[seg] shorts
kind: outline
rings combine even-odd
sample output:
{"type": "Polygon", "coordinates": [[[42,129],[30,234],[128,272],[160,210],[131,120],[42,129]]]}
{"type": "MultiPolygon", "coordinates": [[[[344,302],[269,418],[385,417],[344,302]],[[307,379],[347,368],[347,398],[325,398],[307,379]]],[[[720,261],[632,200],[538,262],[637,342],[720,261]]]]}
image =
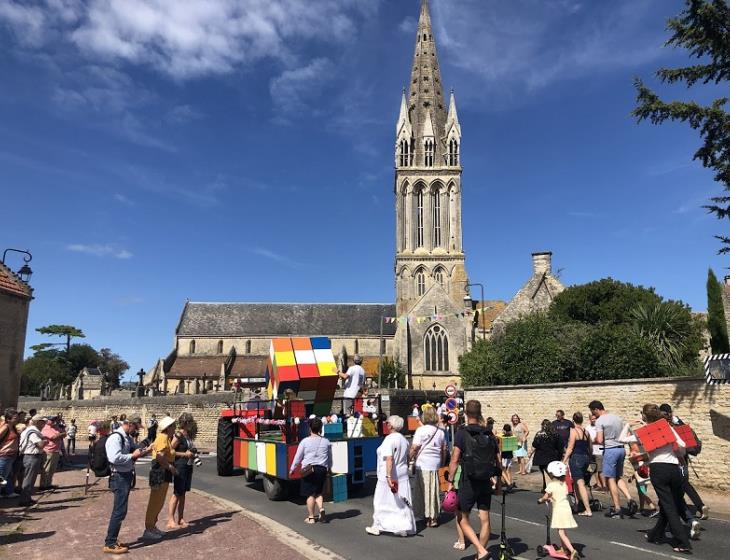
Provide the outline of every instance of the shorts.
{"type": "Polygon", "coordinates": [[[193,467],[189,465],[186,465],[181,467],[177,467],[177,473],[173,478],[173,491],[174,495],[179,497],[184,495],[187,492],[191,490],[193,467]]]}
{"type": "Polygon", "coordinates": [[[618,479],[623,476],[623,472],[625,456],[625,448],[623,447],[604,448],[602,470],[602,474],[606,477],[618,479]]]}
{"type": "Polygon", "coordinates": [[[602,454],[600,455],[594,455],[594,459],[596,464],[596,470],[597,474],[602,472],[603,462],[603,456],[602,454]]]}
{"type": "Polygon", "coordinates": [[[586,470],[590,462],[590,458],[584,454],[572,454],[569,460],[569,464],[571,476],[574,481],[582,480],[586,480],[586,470]]]}
{"type": "Polygon", "coordinates": [[[504,458],[503,456],[502,461],[502,465],[503,469],[508,469],[511,467],[513,460],[512,458],[504,458]]]}
{"type": "Polygon", "coordinates": [[[492,485],[491,480],[472,480],[464,475],[460,483],[458,492],[459,504],[459,511],[468,514],[476,504],[478,510],[485,511],[489,511],[491,507],[492,485]]]}
{"type": "Polygon", "coordinates": [[[328,470],[326,467],[319,465],[315,465],[313,474],[301,479],[300,484],[300,495],[303,497],[318,496],[322,494],[325,482],[327,478],[328,470]]]}

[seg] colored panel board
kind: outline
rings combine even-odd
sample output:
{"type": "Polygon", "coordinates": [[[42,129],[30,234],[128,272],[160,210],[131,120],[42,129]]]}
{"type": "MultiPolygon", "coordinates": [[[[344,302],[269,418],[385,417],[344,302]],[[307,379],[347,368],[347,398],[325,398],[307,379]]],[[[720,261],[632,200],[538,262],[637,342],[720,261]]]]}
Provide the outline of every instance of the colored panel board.
{"type": "Polygon", "coordinates": [[[329,338],[325,337],[310,337],[311,344],[313,349],[317,350],[318,349],[331,349],[331,342],[329,338]]]}
{"type": "MultiPolygon", "coordinates": [[[[294,459],[296,452],[297,446],[288,446],[287,453],[287,474],[290,469],[294,459]]],[[[289,477],[289,479],[297,479],[301,478],[301,469],[299,465],[289,477]]]]}
{"type": "Polygon", "coordinates": [[[281,365],[276,367],[276,371],[277,377],[279,384],[283,384],[284,382],[299,381],[299,374],[296,365],[289,365],[287,366],[281,365]]]}
{"type": "Polygon", "coordinates": [[[330,415],[332,407],[332,402],[316,402],[313,407],[313,413],[317,416],[321,416],[330,415]]]}
{"type": "Polygon", "coordinates": [[[258,471],[257,460],[257,455],[256,442],[250,441],[252,442],[248,442],[248,468],[254,471],[258,471]]]}
{"type": "Polygon", "coordinates": [[[335,362],[333,353],[331,349],[317,349],[313,350],[314,354],[315,354],[315,358],[318,364],[328,362],[335,362]]]}
{"type": "Polygon", "coordinates": [[[648,453],[666,445],[675,443],[676,439],[666,419],[662,419],[635,430],[635,433],[647,453],[648,453]]]}
{"type": "Polygon", "coordinates": [[[263,442],[256,442],[256,455],[257,469],[259,472],[266,473],[266,444],[263,442]]]}
{"type": "Polygon", "coordinates": [[[289,352],[293,351],[291,339],[287,338],[274,338],[271,342],[272,347],[275,352],[289,352]]]}
{"type": "Polygon", "coordinates": [[[294,354],[295,354],[296,363],[300,366],[306,364],[316,364],[316,360],[315,355],[313,350],[309,349],[310,350],[295,350],[294,354]]]}
{"type": "Polygon", "coordinates": [[[249,458],[249,451],[248,453],[249,446],[249,442],[242,439],[241,443],[240,460],[241,461],[240,468],[248,468],[249,458]]]}
{"type": "Polygon", "coordinates": [[[348,442],[345,441],[332,442],[332,473],[348,473],[348,442]]]}
{"type": "Polygon", "coordinates": [[[305,390],[305,386],[308,385],[305,381],[300,381],[300,389],[298,395],[299,398],[305,401],[305,403],[313,402],[316,397],[316,390],[309,390],[307,387],[305,390]]]}
{"type": "Polygon", "coordinates": [[[233,444],[233,468],[240,468],[240,462],[241,444],[240,440],[234,439],[233,444]]]}
{"type": "Polygon", "coordinates": [[[311,364],[298,364],[298,369],[300,380],[311,379],[315,381],[320,378],[320,374],[319,369],[317,364],[313,363],[311,364]]]}
{"type": "MultiPolygon", "coordinates": [[[[287,454],[289,446],[285,444],[275,445],[276,451],[276,471],[278,477],[284,479],[288,479],[288,460],[287,454]]],[[[296,449],[296,446],[293,447],[296,449]]]]}
{"type": "Polygon", "coordinates": [[[312,344],[310,338],[302,337],[296,337],[291,339],[293,349],[296,351],[307,350],[312,350],[312,344]]]}
{"type": "Polygon", "coordinates": [[[272,443],[267,443],[265,448],[266,454],[266,473],[272,476],[277,476],[276,465],[276,449],[277,445],[272,443]]]}
{"type": "Polygon", "coordinates": [[[364,438],[360,441],[363,447],[363,469],[367,472],[374,472],[377,468],[377,449],[382,442],[381,438],[377,437],[375,438],[364,438]]]}
{"type": "Polygon", "coordinates": [[[280,352],[275,352],[274,361],[276,367],[279,368],[286,366],[295,366],[296,364],[295,356],[293,351],[285,352],[280,352]]]}

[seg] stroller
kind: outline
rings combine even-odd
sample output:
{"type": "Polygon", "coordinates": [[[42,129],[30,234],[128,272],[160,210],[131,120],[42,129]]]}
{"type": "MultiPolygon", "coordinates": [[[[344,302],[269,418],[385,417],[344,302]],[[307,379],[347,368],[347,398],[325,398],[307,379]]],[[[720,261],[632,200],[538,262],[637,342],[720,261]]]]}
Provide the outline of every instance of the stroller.
{"type": "MultiPolygon", "coordinates": [[[[580,513],[585,509],[581,500],[578,494],[577,485],[571,475],[570,469],[568,467],[565,480],[568,490],[568,499],[571,509],[574,514],[580,513]]],[[[591,463],[584,478],[586,488],[589,494],[589,503],[591,511],[596,512],[603,510],[603,505],[599,500],[594,497],[593,491],[590,482],[593,474],[595,473],[595,463],[591,463]],[[591,470],[592,465],[594,468],[591,470]]]]}

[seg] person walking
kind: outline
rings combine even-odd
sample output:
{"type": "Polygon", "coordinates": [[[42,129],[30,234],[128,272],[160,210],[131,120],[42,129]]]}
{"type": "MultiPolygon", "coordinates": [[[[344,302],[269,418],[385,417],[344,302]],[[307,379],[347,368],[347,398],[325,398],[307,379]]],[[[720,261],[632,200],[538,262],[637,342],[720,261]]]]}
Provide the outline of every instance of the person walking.
{"type": "Polygon", "coordinates": [[[638,510],[638,504],[631,497],[627,483],[623,478],[623,471],[626,454],[624,443],[619,440],[625,423],[619,416],[607,412],[600,401],[594,399],[588,406],[592,414],[596,415],[596,443],[603,447],[603,457],[602,472],[609,490],[612,502],[606,516],[612,518],[624,517],[621,508],[619,492],[627,499],[629,515],[634,515],[638,510]]]}
{"type": "MultiPolygon", "coordinates": [[[[590,424],[586,428],[591,438],[593,459],[596,464],[596,469],[595,474],[597,483],[593,485],[593,489],[603,492],[607,491],[605,480],[601,472],[602,470],[602,459],[603,453],[602,446],[597,444],[596,441],[597,428],[594,426],[598,416],[591,413],[589,418],[590,424]]],[[[590,484],[590,480],[586,482],[590,484]]]]}
{"type": "Polygon", "coordinates": [[[164,506],[169,485],[177,471],[174,465],[175,453],[172,447],[172,440],[175,430],[175,420],[167,415],[159,423],[159,432],[152,446],[153,462],[150,474],[150,493],[145,518],[145,528],[142,538],[148,540],[159,540],[165,534],[156,527],[160,511],[164,506]]]}
{"type": "Polygon", "coordinates": [[[556,419],[552,422],[552,426],[555,432],[559,437],[563,445],[563,449],[567,448],[570,436],[570,431],[575,425],[569,420],[565,419],[565,413],[562,409],[558,409],[555,414],[556,419]]]}
{"type": "Polygon", "coordinates": [[[186,498],[186,493],[191,490],[195,453],[193,442],[197,432],[197,426],[191,413],[184,412],[178,419],[178,429],[173,438],[171,444],[175,454],[174,464],[176,472],[173,477],[173,492],[169,503],[167,529],[172,530],[189,527],[184,518],[184,514],[186,498]]]}
{"type": "Polygon", "coordinates": [[[570,560],[576,560],[578,557],[578,552],[573,546],[565,530],[577,528],[578,526],[573,517],[568,497],[568,489],[565,481],[567,470],[565,464],[559,461],[553,461],[547,466],[547,470],[550,481],[547,485],[543,496],[538,499],[538,503],[552,502],[552,513],[550,527],[552,529],[557,529],[563,549],[568,551],[570,560]]]}
{"type": "MultiPolygon", "coordinates": [[[[674,540],[672,549],[678,553],[690,553],[691,549],[689,530],[682,522],[681,516],[685,508],[684,497],[683,478],[680,468],[680,458],[684,453],[686,447],[685,443],[669,424],[675,441],[649,452],[648,457],[650,479],[659,500],[659,512],[656,525],[646,533],[647,541],[653,544],[658,544],[663,538],[668,525],[674,540]]],[[[645,404],[642,409],[642,421],[648,425],[661,420],[665,418],[656,404],[645,404]]],[[[629,436],[628,441],[636,441],[636,436],[629,436]]],[[[632,429],[643,424],[637,423],[632,429]]]]}
{"type": "Polygon", "coordinates": [[[527,475],[528,473],[526,469],[528,458],[528,437],[530,433],[528,426],[523,422],[517,414],[513,414],[511,418],[512,430],[514,436],[518,438],[519,447],[514,453],[514,457],[517,461],[518,467],[518,475],[527,475]]]}
{"type": "Polygon", "coordinates": [[[584,507],[583,511],[578,514],[582,516],[591,517],[592,513],[586,483],[590,476],[587,472],[588,467],[591,461],[592,442],[589,434],[583,426],[583,415],[579,412],[575,412],[572,417],[574,426],[570,431],[568,445],[564,455],[563,462],[569,467],[572,479],[578,490],[578,495],[584,507]]]}
{"type": "MultiPolygon", "coordinates": [[[[502,481],[504,485],[504,492],[511,492],[516,486],[513,481],[511,469],[514,455],[514,451],[501,451],[502,471],[502,481]]],[[[511,424],[504,424],[502,432],[502,437],[511,437],[513,436],[511,424]]]]}
{"type": "Polygon", "coordinates": [[[438,527],[440,511],[439,480],[438,471],[444,463],[446,455],[445,433],[438,426],[438,415],[434,407],[427,407],[422,414],[422,425],[417,428],[414,434],[410,450],[410,459],[415,463],[414,508],[414,514],[417,519],[424,518],[428,527],[438,527]]]}
{"type": "Polygon", "coordinates": [[[59,461],[61,454],[61,443],[67,434],[58,426],[58,417],[50,417],[42,429],[42,435],[47,439],[43,450],[45,455],[44,460],[40,483],[40,490],[56,489],[53,483],[53,478],[58,466],[59,461]]]}
{"type": "Polygon", "coordinates": [[[387,424],[390,431],[376,451],[377,457],[377,482],[373,502],[373,522],[371,526],[366,527],[366,533],[378,536],[384,531],[403,537],[416,533],[415,519],[411,504],[412,500],[408,469],[408,456],[409,444],[401,432],[404,426],[404,421],[402,417],[394,415],[387,418],[387,424]]]}
{"type": "Polygon", "coordinates": [[[21,435],[19,443],[19,452],[23,457],[24,478],[23,479],[20,503],[21,506],[31,506],[34,502],[31,498],[36,478],[42,467],[44,458],[43,449],[46,441],[42,435],[41,431],[44,427],[46,422],[46,418],[39,415],[35,415],[31,419],[28,425],[21,435]]]}
{"type": "Polygon", "coordinates": [[[309,421],[310,435],[300,441],[290,468],[290,475],[301,465],[300,495],[306,498],[307,516],[304,523],[313,524],[318,520],[323,523],[327,522],[323,499],[323,488],[332,465],[332,452],[331,441],[321,436],[323,424],[320,418],[316,417],[309,421]],[[315,505],[317,509],[317,517],[315,517],[315,505]]]}
{"type": "Polygon", "coordinates": [[[75,455],[77,429],[76,420],[72,419],[66,431],[67,437],[67,445],[66,447],[69,455],[75,455]]]}
{"type": "Polygon", "coordinates": [[[130,434],[137,430],[141,423],[141,419],[135,418],[120,423],[120,427],[109,435],[105,444],[105,449],[111,472],[109,479],[109,487],[114,495],[113,504],[103,549],[103,553],[116,554],[128,553],[128,547],[118,542],[118,538],[122,523],[126,517],[128,506],[128,500],[134,477],[134,462],[147,453],[148,449],[134,449],[134,444],[130,434]]]}
{"type": "Polygon", "coordinates": [[[0,475],[6,482],[5,486],[0,490],[0,497],[7,498],[14,498],[18,496],[14,491],[14,481],[15,475],[14,468],[19,452],[19,435],[16,430],[18,415],[15,409],[9,408],[5,410],[3,421],[0,424],[0,475]]]}
{"type": "Polygon", "coordinates": [[[362,357],[358,354],[354,354],[353,359],[354,365],[349,367],[346,372],[338,372],[339,377],[344,380],[343,411],[344,415],[351,415],[353,411],[354,400],[358,395],[365,382],[365,372],[361,365],[362,363],[362,357]]]}
{"type": "Polygon", "coordinates": [[[545,492],[545,488],[547,483],[546,476],[546,469],[549,464],[554,461],[561,461],[563,454],[563,446],[562,441],[556,432],[554,431],[552,423],[547,419],[543,419],[540,430],[535,435],[533,439],[531,455],[533,464],[539,468],[542,476],[542,492],[545,492]]]}
{"type": "Polygon", "coordinates": [[[471,400],[466,403],[465,409],[467,424],[457,432],[449,469],[449,483],[447,491],[455,489],[453,483],[457,468],[461,466],[458,495],[459,503],[459,522],[465,538],[469,540],[475,548],[477,560],[485,559],[488,555],[487,546],[490,534],[490,521],[489,514],[492,494],[497,487],[501,472],[499,446],[493,434],[487,432],[486,428],[480,425],[481,413],[481,403],[475,400],[471,400]],[[477,506],[480,523],[480,530],[478,538],[471,525],[469,515],[474,506],[477,506]]]}

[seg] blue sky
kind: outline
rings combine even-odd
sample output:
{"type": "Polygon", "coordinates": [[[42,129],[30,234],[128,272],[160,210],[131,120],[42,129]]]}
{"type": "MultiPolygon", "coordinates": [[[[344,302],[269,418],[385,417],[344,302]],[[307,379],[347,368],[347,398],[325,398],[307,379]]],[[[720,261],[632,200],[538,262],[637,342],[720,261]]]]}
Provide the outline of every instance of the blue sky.
{"type": "MultiPolygon", "coordinates": [[[[133,371],[148,367],[172,348],[174,329],[185,300],[230,301],[393,301],[393,145],[401,90],[408,80],[415,39],[418,0],[0,0],[0,188],[2,192],[1,246],[31,249],[35,296],[29,321],[28,346],[41,341],[34,328],[54,322],[82,327],[90,344],[111,347],[129,361],[133,371]]],[[[700,205],[718,189],[709,172],[690,160],[699,138],[682,125],[637,125],[629,115],[634,103],[633,76],[650,77],[658,66],[685,63],[682,53],[663,48],[665,20],[682,9],[680,0],[554,1],[431,0],[444,84],[455,87],[463,134],[463,228],[469,278],[485,284],[488,298],[509,299],[531,274],[530,252],[551,250],[565,284],[581,283],[608,276],[657,288],[658,292],[704,311],[707,266],[723,274],[714,234],[727,233],[724,224],[705,214],[700,205]]],[[[703,102],[718,92],[697,90],[691,96],[703,102]]],[[[659,90],[677,98],[687,94],[682,88],[659,90]]]]}

